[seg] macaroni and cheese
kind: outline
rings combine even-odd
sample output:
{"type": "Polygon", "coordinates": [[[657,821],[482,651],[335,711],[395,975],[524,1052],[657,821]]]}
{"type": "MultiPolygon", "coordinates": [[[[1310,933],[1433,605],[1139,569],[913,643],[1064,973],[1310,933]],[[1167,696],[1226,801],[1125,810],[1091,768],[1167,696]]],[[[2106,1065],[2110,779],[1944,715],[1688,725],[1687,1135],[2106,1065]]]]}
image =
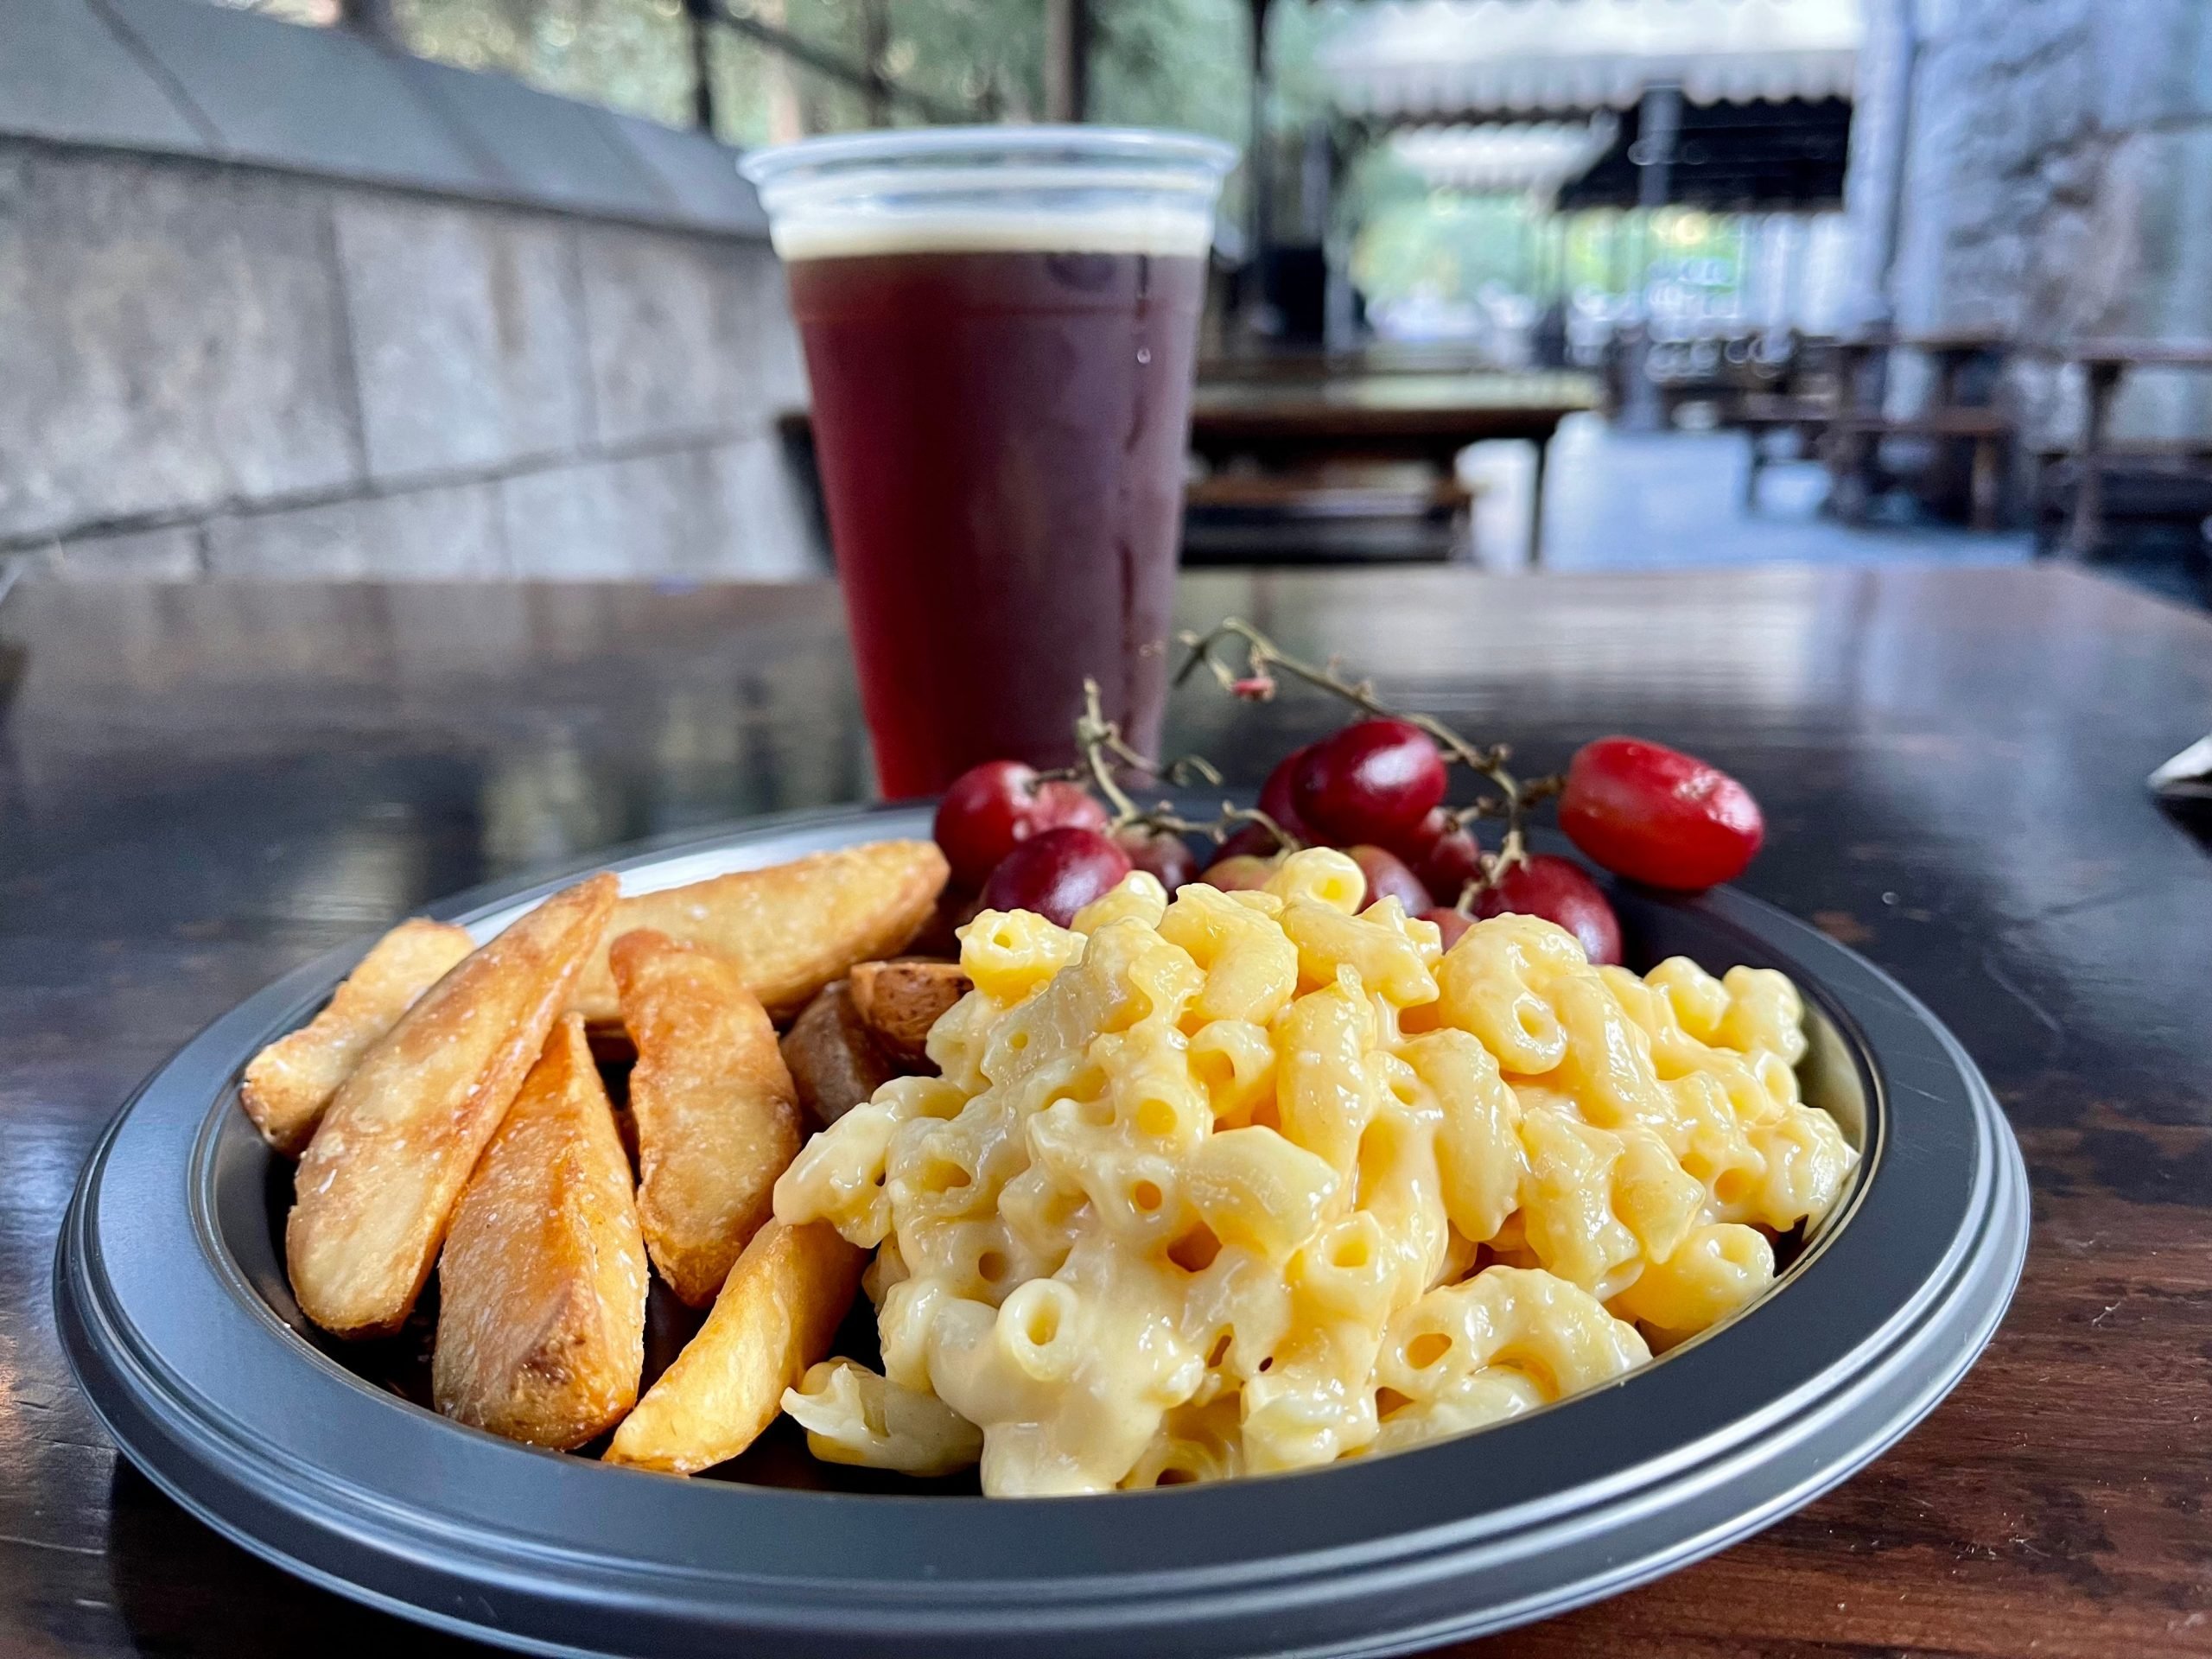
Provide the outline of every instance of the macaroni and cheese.
{"type": "Polygon", "coordinates": [[[775,1186],[775,1213],[786,1223],[825,1220],[876,1257],[865,1285],[878,1310],[883,1375],[838,1358],[813,1367],[784,1402],[820,1457],[925,1474],[978,1460],[986,1493],[1080,1493],[1305,1467],[1471,1429],[1613,1379],[1750,1302],[1774,1277],[1773,1237],[1834,1206],[1858,1157],[1828,1116],[1799,1101],[1794,1068],[1805,1049],[1798,994],[1781,974],[1738,966],[1717,981],[1682,957],[1637,976],[1589,964],[1567,931],[1519,914],[1478,922],[1446,954],[1436,928],[1388,899],[1353,914],[1364,880],[1345,855],[1317,848],[1288,857],[1262,892],[1165,891],[1141,872],[1061,928],[1028,912],[983,912],[963,931],[962,965],[975,988],[934,1026],[926,1046],[940,1077],[896,1078],[810,1141],[775,1186]]]}

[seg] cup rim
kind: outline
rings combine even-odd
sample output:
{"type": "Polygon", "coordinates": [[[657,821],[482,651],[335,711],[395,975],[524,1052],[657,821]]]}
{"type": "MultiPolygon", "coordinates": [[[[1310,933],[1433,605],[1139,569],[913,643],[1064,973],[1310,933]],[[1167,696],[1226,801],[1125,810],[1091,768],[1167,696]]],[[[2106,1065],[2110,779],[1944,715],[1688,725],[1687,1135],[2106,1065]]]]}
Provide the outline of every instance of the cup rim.
{"type": "Polygon", "coordinates": [[[1198,134],[1170,130],[1065,124],[1036,124],[888,129],[815,137],[748,151],[738,160],[738,170],[758,188],[806,172],[933,162],[1024,160],[1033,166],[1064,163],[1077,168],[1096,162],[1135,162],[1201,173],[1216,184],[1236,165],[1240,153],[1233,144],[1198,134]]]}

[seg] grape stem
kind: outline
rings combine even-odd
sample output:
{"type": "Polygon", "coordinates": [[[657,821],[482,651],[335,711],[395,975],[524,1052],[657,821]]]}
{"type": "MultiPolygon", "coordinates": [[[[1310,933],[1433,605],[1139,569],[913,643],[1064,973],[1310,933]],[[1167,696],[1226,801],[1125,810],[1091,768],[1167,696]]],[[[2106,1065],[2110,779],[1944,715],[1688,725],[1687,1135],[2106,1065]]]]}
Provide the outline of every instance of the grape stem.
{"type": "Polygon", "coordinates": [[[1400,720],[1416,727],[1438,744],[1446,764],[1459,764],[1487,779],[1497,791],[1450,813],[1455,828],[1466,829],[1478,819],[1501,818],[1506,828],[1497,853],[1480,853],[1481,874],[1465,887],[1455,906],[1466,912],[1482,892],[1498,884],[1513,868],[1528,861],[1523,830],[1529,809],[1559,793],[1565,779],[1554,775],[1522,781],[1510,770],[1510,747],[1502,743],[1478,746],[1430,714],[1400,709],[1380,696],[1370,679],[1351,680],[1339,674],[1336,662],[1320,667],[1289,654],[1249,623],[1231,616],[1203,634],[1185,630],[1178,640],[1190,653],[1175,678],[1178,687],[1204,666],[1224,691],[1247,701],[1269,701],[1276,691],[1276,671],[1338,696],[1373,716],[1400,720]],[[1242,671],[1217,652],[1238,652],[1245,662],[1242,671]]]}
{"type": "Polygon", "coordinates": [[[1151,810],[1141,808],[1122,786],[1116,774],[1120,766],[1146,777],[1165,776],[1172,786],[1186,787],[1195,779],[1217,787],[1224,781],[1219,772],[1201,755],[1186,753],[1165,766],[1137,751],[1124,740],[1117,723],[1103,715],[1100,689],[1094,679],[1084,681],[1084,708],[1075,721],[1074,735],[1083,760],[1073,776],[1084,775],[1113,810],[1109,832],[1135,827],[1181,835],[1203,834],[1219,844],[1236,823],[1256,822],[1264,825],[1286,847],[1295,844],[1266,814],[1224,801],[1219,818],[1205,823],[1181,817],[1164,799],[1151,810]]]}

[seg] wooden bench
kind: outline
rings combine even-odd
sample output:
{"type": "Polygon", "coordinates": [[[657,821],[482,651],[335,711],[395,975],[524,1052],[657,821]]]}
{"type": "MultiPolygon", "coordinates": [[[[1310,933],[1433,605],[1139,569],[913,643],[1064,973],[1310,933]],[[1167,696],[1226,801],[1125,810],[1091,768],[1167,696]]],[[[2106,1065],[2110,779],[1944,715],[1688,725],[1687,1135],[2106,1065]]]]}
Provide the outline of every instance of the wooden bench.
{"type": "Polygon", "coordinates": [[[1760,477],[1771,459],[1764,440],[1772,433],[1788,431],[1797,434],[1803,454],[1819,454],[1836,415],[1836,394],[1829,393],[1748,392],[1740,396],[1723,420],[1726,427],[1745,433],[1749,441],[1749,459],[1745,482],[1744,505],[1747,512],[1756,508],[1760,477]]]}
{"type": "Polygon", "coordinates": [[[1193,397],[1191,450],[1216,476],[1239,471],[1272,472],[1294,478],[1355,461],[1415,463],[1440,480],[1451,479],[1459,452],[1477,442],[1502,440],[1528,441],[1535,449],[1529,537],[1531,563],[1540,563],[1545,475],[1549,442],[1566,416],[1594,406],[1598,387],[1586,375],[1559,372],[1491,372],[1478,373],[1376,373],[1318,381],[1200,381],[1193,397]]]}
{"type": "MultiPolygon", "coordinates": [[[[2212,522],[2212,438],[2109,442],[2101,448],[2097,469],[2099,483],[2091,539],[2081,544],[2094,553],[2119,524],[2193,525],[2212,522]]],[[[2074,445],[2047,445],[2033,455],[2035,554],[2043,557],[2063,549],[2071,556],[2076,545],[2074,532],[2086,470],[2074,445]]]]}
{"type": "Polygon", "coordinates": [[[2109,493],[2113,483],[2129,475],[2158,485],[2177,484],[2164,510],[2127,514],[2175,522],[2196,515],[2199,483],[2212,490],[2212,437],[2115,442],[2108,435],[2112,405],[2126,374],[2134,368],[2212,371],[2212,340],[2112,338],[2076,342],[2068,356],[2084,371],[2087,398],[2081,442],[2071,449],[2046,450],[2037,460],[2038,512],[2063,483],[2072,485],[2066,550],[2077,559],[2091,556],[2103,546],[2107,525],[2109,493]],[[2065,479],[2063,469],[2070,462],[2073,476],[2065,479]]]}
{"type": "Polygon", "coordinates": [[[1968,400],[1961,383],[1971,368],[1986,366],[1993,390],[2012,345],[2002,336],[1973,330],[1909,337],[1875,334],[1845,343],[1841,349],[1841,407],[1825,438],[1834,511],[1846,523],[1863,523],[1870,500],[1886,480],[1880,468],[1880,448],[1886,438],[1919,439],[1938,445],[1963,445],[1969,452],[1967,493],[1970,527],[1982,531],[1995,530],[2004,514],[2007,455],[2016,429],[2009,416],[1987,402],[1968,400]],[[1880,412],[1887,386],[1887,354],[1901,347],[1930,357],[1936,371],[1929,397],[1921,412],[1895,418],[1880,412]]]}

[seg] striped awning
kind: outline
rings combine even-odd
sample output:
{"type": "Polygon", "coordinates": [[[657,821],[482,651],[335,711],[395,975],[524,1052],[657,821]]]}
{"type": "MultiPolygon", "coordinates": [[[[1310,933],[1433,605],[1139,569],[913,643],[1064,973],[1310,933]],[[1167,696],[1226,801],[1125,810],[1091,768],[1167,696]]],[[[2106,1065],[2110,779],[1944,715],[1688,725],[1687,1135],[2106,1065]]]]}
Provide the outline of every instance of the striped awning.
{"type": "Polygon", "coordinates": [[[1457,126],[1423,126],[1400,130],[1390,138],[1391,153],[1433,187],[1481,194],[1533,193],[1549,197],[1569,181],[1580,177],[1614,143],[1618,124],[1612,116],[1601,114],[1586,122],[1557,122],[1457,126]]]}
{"type": "Polygon", "coordinates": [[[1676,84],[1693,104],[1850,97],[1865,25],[1859,0],[1385,0],[1348,15],[1320,56],[1338,106],[1350,113],[1393,118],[1431,118],[1474,119],[1536,113],[1580,113],[1631,107],[1652,85],[1676,84]]]}

